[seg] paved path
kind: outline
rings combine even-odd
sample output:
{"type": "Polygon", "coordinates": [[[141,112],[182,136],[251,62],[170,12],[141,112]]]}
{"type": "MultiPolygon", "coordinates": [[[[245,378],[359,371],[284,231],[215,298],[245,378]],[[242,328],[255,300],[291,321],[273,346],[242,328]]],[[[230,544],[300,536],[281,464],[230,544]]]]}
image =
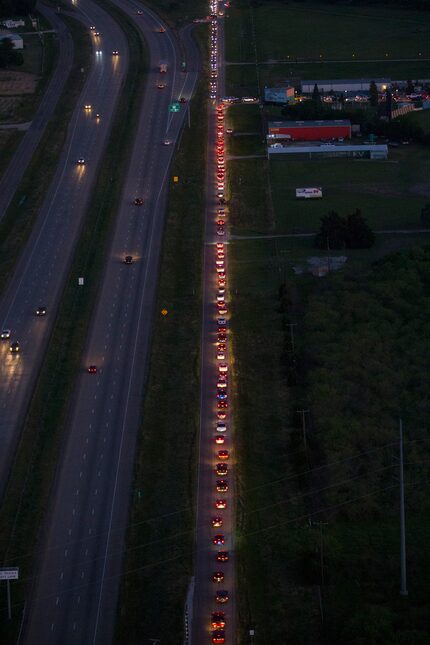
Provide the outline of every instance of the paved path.
{"type": "Polygon", "coordinates": [[[29,122],[17,123],[0,124],[0,129],[6,130],[9,129],[24,130],[28,130],[30,127],[32,122],[30,120],[29,122]]]}

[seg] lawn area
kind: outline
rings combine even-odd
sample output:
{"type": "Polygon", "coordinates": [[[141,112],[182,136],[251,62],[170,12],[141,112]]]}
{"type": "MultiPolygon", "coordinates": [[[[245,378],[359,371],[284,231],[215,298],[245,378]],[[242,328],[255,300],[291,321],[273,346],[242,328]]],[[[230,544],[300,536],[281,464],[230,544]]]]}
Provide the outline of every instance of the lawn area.
{"type": "Polygon", "coordinates": [[[239,136],[231,135],[228,141],[228,151],[229,155],[237,156],[258,155],[262,155],[266,156],[266,143],[262,136],[263,135],[256,135],[248,136],[250,135],[239,136]]]}
{"type": "Polygon", "coordinates": [[[261,115],[261,110],[259,106],[254,104],[234,104],[229,106],[226,112],[227,127],[232,127],[235,132],[244,132],[263,133],[263,127],[261,115]]]}
{"type": "Polygon", "coordinates": [[[430,109],[426,109],[428,110],[424,110],[410,113],[400,118],[407,121],[412,122],[420,126],[426,133],[430,133],[430,109]]]}
{"type": "Polygon", "coordinates": [[[399,149],[390,149],[388,161],[362,161],[331,159],[308,161],[298,161],[274,160],[270,162],[270,169],[273,205],[276,218],[276,228],[277,232],[313,231],[318,228],[321,216],[333,210],[345,216],[358,207],[367,219],[370,226],[374,229],[414,228],[420,226],[420,211],[430,198],[430,183],[428,179],[430,171],[430,156],[427,149],[418,146],[399,149]],[[295,187],[321,186],[323,190],[323,200],[295,200],[295,187]]]}
{"type": "Polygon", "coordinates": [[[426,148],[412,146],[406,148],[390,149],[388,161],[367,161],[331,159],[305,161],[273,159],[269,162],[265,159],[229,160],[228,173],[231,198],[230,202],[232,234],[254,234],[312,232],[318,229],[321,217],[333,209],[341,215],[347,215],[358,207],[373,229],[421,228],[420,217],[421,210],[430,198],[430,156],[426,148]],[[323,200],[296,200],[295,188],[321,186],[323,190],[323,200]],[[269,171],[271,190],[269,191],[269,171]]]}
{"type": "Polygon", "coordinates": [[[248,2],[242,0],[233,4],[229,11],[226,47],[226,60],[231,61],[252,61],[255,56],[252,24],[254,22],[258,60],[297,58],[318,60],[321,53],[325,59],[350,60],[352,56],[365,60],[389,58],[393,59],[430,58],[430,23],[427,12],[413,10],[407,11],[394,8],[388,4],[373,6],[369,3],[364,6],[332,5],[309,1],[284,4],[270,0],[251,10],[248,2]]]}

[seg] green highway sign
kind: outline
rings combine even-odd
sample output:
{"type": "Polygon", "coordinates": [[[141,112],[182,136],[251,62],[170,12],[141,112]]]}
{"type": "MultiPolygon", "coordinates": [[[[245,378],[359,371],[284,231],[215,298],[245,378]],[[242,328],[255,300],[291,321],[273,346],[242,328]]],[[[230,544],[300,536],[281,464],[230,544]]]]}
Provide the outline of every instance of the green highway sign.
{"type": "Polygon", "coordinates": [[[178,102],[174,102],[169,104],[169,112],[179,112],[180,108],[180,104],[178,102]]]}

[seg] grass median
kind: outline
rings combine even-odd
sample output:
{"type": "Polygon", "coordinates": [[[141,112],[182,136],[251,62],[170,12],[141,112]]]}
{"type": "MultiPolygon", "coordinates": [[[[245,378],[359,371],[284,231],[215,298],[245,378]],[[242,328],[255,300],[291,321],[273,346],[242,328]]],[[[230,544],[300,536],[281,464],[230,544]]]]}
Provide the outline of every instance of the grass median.
{"type": "MultiPolygon", "coordinates": [[[[68,279],[63,294],[52,334],[28,413],[0,518],[0,556],[3,563],[20,567],[20,581],[14,586],[14,602],[16,618],[7,625],[3,621],[0,632],[4,642],[14,642],[19,618],[32,572],[34,555],[39,531],[44,518],[63,434],[67,405],[80,365],[83,348],[104,266],[105,256],[116,211],[121,196],[123,175],[126,170],[133,141],[134,126],[139,115],[147,63],[147,56],[140,36],[130,19],[111,5],[104,4],[104,9],[112,14],[126,34],[130,52],[130,65],[114,117],[111,134],[95,184],[92,198],[87,211],[80,238],[75,251],[68,279]],[[79,291],[76,286],[76,276],[86,274],[88,286],[79,291]]],[[[0,611],[5,612],[3,597],[0,611]]]]}
{"type": "MultiPolygon", "coordinates": [[[[116,642],[137,645],[154,636],[167,645],[182,642],[184,603],[192,571],[192,557],[194,538],[195,465],[199,407],[199,341],[201,318],[201,260],[205,199],[204,193],[207,128],[206,108],[207,78],[203,78],[191,103],[191,129],[184,130],[174,161],[171,174],[179,176],[179,183],[172,186],[169,198],[166,228],[161,264],[159,288],[155,310],[154,334],[147,391],[143,406],[143,420],[136,460],[136,469],[124,574],[120,600],[120,612],[116,642]],[[165,317],[160,314],[163,307],[169,311],[165,317]]],[[[206,29],[199,32],[206,37],[206,29]]]]}
{"type": "Polygon", "coordinates": [[[63,16],[71,32],[74,42],[79,44],[75,49],[72,69],[53,115],[37,148],[5,215],[0,222],[0,294],[4,291],[12,275],[18,259],[30,235],[49,186],[55,173],[60,155],[66,140],[70,119],[87,77],[87,73],[82,73],[81,68],[88,69],[90,65],[91,53],[91,43],[86,29],[78,22],[71,18],[63,16]]]}

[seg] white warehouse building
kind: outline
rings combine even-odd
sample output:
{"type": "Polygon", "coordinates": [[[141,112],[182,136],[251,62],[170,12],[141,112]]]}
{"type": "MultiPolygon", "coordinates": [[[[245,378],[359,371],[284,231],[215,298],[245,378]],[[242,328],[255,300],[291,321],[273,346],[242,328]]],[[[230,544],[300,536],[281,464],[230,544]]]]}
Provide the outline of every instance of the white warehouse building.
{"type": "Polygon", "coordinates": [[[379,92],[382,92],[390,86],[392,81],[388,78],[376,78],[372,79],[345,79],[323,80],[304,80],[301,82],[302,94],[311,94],[313,91],[316,83],[318,90],[324,92],[342,92],[369,91],[370,83],[374,81],[379,92]]]}

